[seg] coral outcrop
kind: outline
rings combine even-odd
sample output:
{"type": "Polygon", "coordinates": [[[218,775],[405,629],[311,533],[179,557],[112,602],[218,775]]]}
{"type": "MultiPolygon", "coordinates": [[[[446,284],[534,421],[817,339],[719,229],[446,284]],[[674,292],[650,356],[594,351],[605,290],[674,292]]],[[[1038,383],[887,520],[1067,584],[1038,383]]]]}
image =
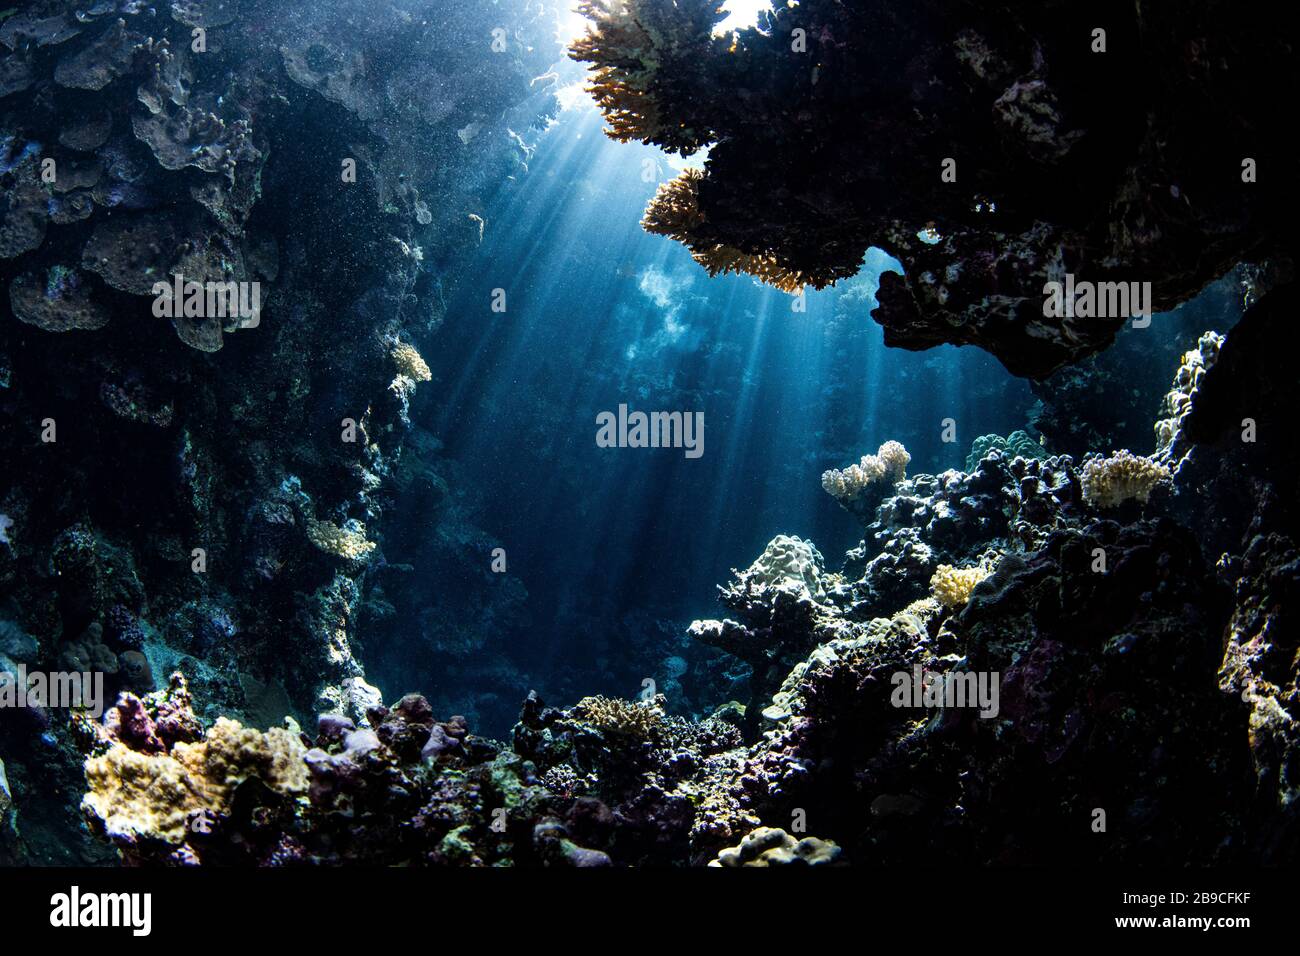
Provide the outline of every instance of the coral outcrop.
{"type": "Polygon", "coordinates": [[[1204,375],[1215,363],[1225,337],[1210,330],[1200,337],[1196,348],[1185,353],[1174,379],[1171,389],[1164,399],[1161,410],[1162,417],[1155,422],[1156,444],[1154,459],[1177,466],[1186,451],[1186,441],[1183,435],[1183,421],[1190,412],[1194,397],[1204,375]]]}
{"type": "Polygon", "coordinates": [[[797,839],[779,828],[760,827],[749,834],[735,847],[722,850],[715,861],[710,862],[709,866],[730,868],[743,867],[762,867],[800,865],[826,865],[834,862],[839,855],[839,849],[835,844],[812,837],[797,839]]]}
{"type": "Polygon", "coordinates": [[[870,514],[883,496],[896,484],[906,477],[906,469],[911,457],[902,444],[891,440],[881,445],[876,454],[863,456],[858,463],[850,465],[844,469],[834,469],[824,472],[821,479],[823,490],[834,497],[847,509],[856,514],[870,514]]]}
{"type": "Polygon", "coordinates": [[[720,4],[713,0],[611,2],[583,5],[592,27],[570,52],[593,70],[593,90],[614,134],[687,154],[708,146],[708,165],[663,186],[645,214],[646,228],[681,241],[710,272],[745,271],[788,291],[807,284],[819,288],[856,274],[869,247],[882,247],[903,264],[903,274],[883,276],[876,315],[888,344],[916,350],[943,343],[974,344],[991,351],[1015,374],[1039,377],[1105,349],[1130,318],[1169,310],[1242,261],[1291,260],[1285,244],[1298,207],[1293,178],[1264,172],[1286,168],[1289,154],[1270,95],[1243,100],[1240,90],[1288,90],[1294,79],[1288,32],[1278,12],[1239,13],[1206,1],[1163,13],[1120,3],[1097,10],[1055,3],[1026,8],[979,2],[956,9],[815,0],[776,6],[754,27],[711,37],[720,4]],[[1050,283],[1083,296],[1053,309],[1050,283]]]}
{"type": "Polygon", "coordinates": [[[1084,462],[1080,475],[1080,486],[1085,503],[1097,508],[1113,509],[1131,500],[1145,505],[1158,484],[1170,477],[1169,468],[1154,459],[1131,454],[1128,450],[1121,450],[1108,457],[1092,458],[1084,462]]]}

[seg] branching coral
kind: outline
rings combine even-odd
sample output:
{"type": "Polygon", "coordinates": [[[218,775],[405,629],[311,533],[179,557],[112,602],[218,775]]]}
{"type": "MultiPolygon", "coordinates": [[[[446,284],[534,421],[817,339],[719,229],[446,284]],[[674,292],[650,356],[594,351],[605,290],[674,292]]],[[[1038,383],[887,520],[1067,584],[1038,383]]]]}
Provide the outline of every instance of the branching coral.
{"type": "Polygon", "coordinates": [[[751,275],[784,292],[797,293],[808,284],[819,290],[842,276],[826,273],[806,273],[789,267],[773,252],[748,253],[729,245],[702,238],[706,218],[699,208],[698,187],[704,178],[704,172],[692,168],[660,186],[648,207],[641,224],[650,233],[669,237],[686,245],[695,261],[704,267],[710,276],[733,273],[751,275]]]}
{"type": "Polygon", "coordinates": [[[1107,458],[1094,458],[1085,462],[1080,472],[1080,482],[1083,498],[1091,506],[1101,508],[1113,508],[1132,499],[1145,504],[1158,483],[1171,477],[1168,467],[1152,459],[1133,455],[1128,450],[1122,450],[1107,458]]]}
{"type": "Polygon", "coordinates": [[[661,735],[665,728],[665,715],[657,704],[639,703],[597,695],[585,698],[574,708],[575,715],[585,718],[591,725],[604,733],[644,740],[653,740],[661,735]]]}
{"type": "Polygon", "coordinates": [[[934,599],[950,610],[964,607],[969,601],[974,588],[993,573],[994,568],[990,562],[986,562],[972,568],[958,568],[945,564],[938,565],[931,579],[931,586],[934,599]]]}
{"type": "Polygon", "coordinates": [[[570,48],[572,58],[592,64],[593,79],[588,88],[606,115],[609,137],[624,142],[640,140],[689,155],[708,143],[711,131],[681,118],[690,110],[689,88],[680,81],[683,73],[706,60],[713,48],[722,48],[722,41],[713,37],[713,28],[726,17],[723,0],[685,0],[668,4],[655,0],[580,0],[577,10],[593,24],[570,48]]]}
{"type": "Polygon", "coordinates": [[[842,470],[837,469],[824,472],[822,476],[822,486],[825,491],[841,501],[851,500],[860,497],[866,490],[879,488],[884,484],[891,486],[906,477],[906,467],[912,458],[902,444],[891,440],[881,445],[876,454],[863,456],[859,462],[842,470]]]}
{"type": "Polygon", "coordinates": [[[411,344],[404,342],[398,342],[392,350],[391,356],[400,374],[415,382],[426,382],[432,379],[431,370],[419,352],[411,344]]]}

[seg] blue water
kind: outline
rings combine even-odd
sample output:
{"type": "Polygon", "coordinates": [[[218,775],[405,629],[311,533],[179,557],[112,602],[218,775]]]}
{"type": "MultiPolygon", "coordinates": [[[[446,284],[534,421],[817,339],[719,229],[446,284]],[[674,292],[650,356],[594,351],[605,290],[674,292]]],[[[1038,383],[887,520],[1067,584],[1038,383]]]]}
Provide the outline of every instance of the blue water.
{"type": "Polygon", "coordinates": [[[449,303],[448,319],[430,356],[435,382],[416,403],[413,419],[441,440],[463,483],[475,489],[476,523],[500,541],[511,573],[526,586],[529,622],[500,640],[497,652],[527,663],[516,678],[556,693],[635,693],[692,619],[718,615],[714,589],[734,567],[745,567],[778,532],[811,537],[834,568],[861,533],[819,485],[822,470],[843,466],[893,438],[913,452],[913,472],[960,467],[975,436],[1025,427],[1030,390],[983,351],[945,347],[918,354],[883,348],[881,329],[867,318],[881,270],[899,268],[887,254],[872,249],[859,276],[832,289],[806,293],[806,312],[794,311],[794,298],[742,276],[709,277],[679,244],[634,228],[659,182],[678,175],[666,155],[651,147],[608,140],[597,112],[584,96],[535,139],[528,169],[488,198],[477,265],[449,303]],[[598,448],[595,417],[622,404],[634,410],[701,411],[705,420],[705,454],[693,461],[676,449],[598,448]],[[957,441],[940,440],[946,418],[956,421],[957,441]],[[492,309],[497,289],[505,292],[505,312],[492,309]],[[647,641],[647,616],[660,636],[647,641]]]}

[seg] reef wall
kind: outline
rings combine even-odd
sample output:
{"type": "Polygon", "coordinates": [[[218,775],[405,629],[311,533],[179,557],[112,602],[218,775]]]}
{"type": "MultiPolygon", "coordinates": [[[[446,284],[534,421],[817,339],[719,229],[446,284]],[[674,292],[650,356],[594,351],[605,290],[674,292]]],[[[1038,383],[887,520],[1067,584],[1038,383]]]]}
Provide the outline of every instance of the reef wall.
{"type": "Polygon", "coordinates": [[[563,711],[529,696],[508,744],[477,737],[460,717],[440,722],[420,696],[368,708],[361,721],[322,715],[314,732],[253,732],[222,721],[205,731],[193,717],[183,679],[144,699],[126,696],[103,727],[89,727],[86,809],[92,826],[134,862],[372,863],[458,865],[906,865],[931,856],[952,865],[1293,863],[1297,854],[1296,630],[1289,611],[1297,587],[1296,453],[1283,419],[1297,398],[1286,324],[1296,302],[1287,289],[1263,297],[1225,338],[1208,333],[1173,374],[1170,402],[1180,413],[1152,428],[1153,455],[1026,456],[993,446],[968,470],[906,476],[906,452],[891,442],[853,471],[828,473],[822,483],[864,527],[863,543],[834,571],[811,543],[781,535],[719,595],[735,619],[696,622],[690,636],[745,660],[754,674],[750,704],[731,702],[700,722],[668,716],[661,696],[625,701],[592,696],[563,711]],[[963,675],[995,681],[975,698],[929,697],[923,681],[963,675]],[[172,780],[183,798],[162,805],[137,783],[142,773],[172,780]],[[247,745],[215,781],[196,754],[227,751],[235,739],[247,745]],[[898,692],[916,674],[916,697],[898,692]]]}
{"type": "MultiPolygon", "coordinates": [[[[109,673],[109,690],[148,691],[175,666],[184,669],[205,707],[266,722],[287,712],[346,711],[379,697],[365,680],[358,619],[381,611],[384,578],[410,570],[386,566],[383,542],[416,390],[429,371],[419,355],[441,324],[447,296],[480,239],[485,198],[526,168],[525,136],[556,108],[542,76],[558,57],[553,8],[533,2],[257,2],[253,0],[81,3],[41,0],[0,16],[0,313],[0,439],[7,451],[0,479],[0,650],[6,660],[49,669],[91,663],[109,673]],[[156,282],[174,278],[257,291],[259,309],[235,315],[161,307],[156,282]]],[[[67,859],[59,840],[76,829],[74,753],[58,716],[0,714],[0,742],[22,836],[10,832],[0,856],[48,862],[67,859]]]]}

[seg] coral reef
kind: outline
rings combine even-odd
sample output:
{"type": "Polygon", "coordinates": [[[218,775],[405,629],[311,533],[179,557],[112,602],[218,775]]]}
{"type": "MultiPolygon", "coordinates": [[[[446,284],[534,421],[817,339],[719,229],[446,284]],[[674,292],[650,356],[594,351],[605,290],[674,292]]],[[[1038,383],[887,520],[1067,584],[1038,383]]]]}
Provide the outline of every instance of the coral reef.
{"type": "MultiPolygon", "coordinates": [[[[752,662],[760,692],[744,711],[731,705],[700,721],[667,714],[663,696],[633,702],[595,695],[564,711],[528,696],[508,747],[474,736],[460,717],[441,723],[421,696],[367,708],[364,727],[339,714],[320,717],[316,735],[294,748],[293,788],[245,777],[238,759],[223,765],[237,796],[180,829],[167,820],[162,841],[118,838],[118,848],[134,862],[380,862],[388,864],[588,866],[666,864],[745,866],[834,863],[902,866],[921,852],[968,864],[1156,862],[1181,865],[1293,859],[1297,850],[1294,629],[1286,616],[1297,585],[1294,446],[1274,443],[1264,456],[1234,433],[1241,408],[1297,389],[1286,359],[1250,360],[1293,306],[1287,293],[1263,296],[1223,344],[1218,362],[1204,374],[1183,422],[1191,446],[1183,466],[1148,497],[1146,517],[1119,523],[1083,509],[1085,483],[1068,456],[1028,460],[991,447],[973,472],[904,478],[880,505],[863,548],[889,547],[902,531],[937,559],[919,585],[935,578],[937,592],[871,617],[869,600],[895,567],[850,554],[843,573],[829,573],[811,543],[781,535],[720,596],[742,621],[696,622],[691,631],[752,662]],[[901,705],[892,688],[913,675],[967,676],[985,688],[977,698],[901,705]],[[1227,478],[1257,483],[1245,509],[1214,486],[1227,478]],[[758,673],[790,663],[782,680],[758,673]]],[[[192,714],[182,681],[160,694],[123,697],[101,730],[87,735],[92,794],[104,768],[134,767],[236,732],[223,720],[206,732],[192,714]]],[[[157,827],[148,807],[123,801],[124,812],[157,827]]],[[[243,731],[255,754],[269,735],[243,731]]]]}
{"type": "Polygon", "coordinates": [[[592,26],[570,51],[593,70],[593,90],[616,138],[635,139],[687,154],[708,146],[708,165],[663,187],[646,212],[646,227],[683,242],[711,272],[743,270],[788,291],[806,284],[819,288],[856,274],[869,247],[880,246],[903,263],[903,274],[883,277],[876,313],[889,345],[918,350],[945,342],[983,346],[1017,374],[1039,377],[1105,349],[1131,316],[1169,310],[1243,260],[1290,259],[1285,238],[1298,206],[1294,182],[1254,171],[1285,167],[1287,154],[1267,97],[1242,105],[1240,89],[1286,89],[1292,78],[1287,32],[1276,13],[1242,17],[1215,3],[1195,3],[1174,15],[1114,4],[1101,13],[1052,2],[1031,10],[981,2],[936,14],[930,7],[810,0],[764,13],[756,26],[712,38],[717,0],[584,4],[592,26]],[[1079,308],[1049,309],[1049,282],[1074,289],[1074,277],[1097,295],[1079,308]]]}
{"type": "Polygon", "coordinates": [[[973,472],[989,451],[995,449],[1002,451],[1010,457],[1042,460],[1049,457],[1042,444],[1033,440],[1024,430],[1015,430],[1006,438],[996,435],[986,435],[977,437],[972,444],[972,449],[966,460],[966,472],[973,472]]]}
{"type": "Polygon", "coordinates": [[[1107,457],[1092,458],[1084,462],[1080,475],[1080,484],[1084,501],[1091,506],[1104,509],[1115,508],[1130,500],[1146,504],[1157,484],[1168,479],[1170,475],[1169,469],[1154,459],[1134,455],[1125,449],[1107,457]]]}
{"type": "MultiPolygon", "coordinates": [[[[0,496],[12,526],[0,548],[0,591],[21,609],[14,622],[39,643],[33,666],[92,662],[111,670],[108,691],[149,692],[154,675],[184,669],[208,720],[221,713],[246,724],[266,707],[303,717],[363,674],[359,629],[395,574],[383,556],[417,382],[429,374],[418,354],[438,328],[475,245],[467,218],[523,168],[529,140],[557,107],[553,94],[533,83],[561,53],[552,22],[521,0],[458,4],[288,1],[269,14],[245,3],[97,3],[44,0],[2,12],[0,34],[0,303],[0,361],[4,395],[0,440],[11,450],[0,496]],[[232,282],[261,294],[257,319],[161,309],[154,285],[179,276],[196,283],[232,282]],[[507,50],[484,58],[463,41],[502,21],[514,24],[507,50]],[[42,428],[57,428],[57,444],[40,441],[42,428]]],[[[103,859],[99,846],[78,836],[76,802],[63,793],[71,750],[65,716],[53,713],[47,727],[0,721],[0,746],[21,799],[18,855],[49,862],[103,859]]],[[[479,560],[469,521],[453,502],[425,528],[462,562],[479,560]]],[[[463,596],[486,604],[497,595],[481,580],[463,596]]]]}
{"type": "MultiPolygon", "coordinates": [[[[103,727],[87,727],[88,756],[86,812],[92,827],[132,863],[173,865],[253,863],[270,866],[352,863],[379,865],[526,865],[578,867],[681,859],[699,781],[709,764],[740,743],[735,728],[717,720],[694,724],[662,714],[662,700],[645,704],[591,697],[568,712],[551,710],[530,698],[515,732],[515,752],[471,733],[461,717],[438,722],[424,697],[409,695],[390,707],[371,705],[361,726],[343,715],[321,715],[313,737],[291,729],[247,730],[221,717],[206,732],[194,716],[183,677],[175,675],[168,690],[142,699],[124,695],[103,727]]],[[[834,850],[811,844],[799,854],[821,860],[834,850]]]]}
{"type": "MultiPolygon", "coordinates": [[[[0,673],[38,667],[102,675],[112,708],[0,707],[0,863],[179,866],[572,867],[976,864],[1293,864],[1300,856],[1300,647],[1291,602],[1300,598],[1300,466],[1291,418],[1299,403],[1290,236],[1297,188],[1264,91],[1288,88],[1294,60],[1276,14],[1193,1],[1179,8],[801,1],[763,12],[757,26],[721,35],[722,0],[581,0],[592,29],[573,45],[613,137],[709,158],[659,187],[641,225],[682,244],[709,274],[748,274],[788,294],[858,275],[830,323],[807,334],[829,380],[803,382],[802,352],[787,357],[797,389],[710,418],[711,433],[738,435],[770,412],[811,435],[794,456],[735,441],[726,472],[768,478],[768,495],[697,483],[752,511],[743,546],[768,545],[718,589],[718,620],[654,606],[688,576],[728,568],[730,544],[698,558],[674,535],[663,550],[593,557],[608,589],[562,579],[580,562],[546,561],[555,540],[497,539],[481,526],[493,505],[532,518],[557,500],[593,526],[610,514],[639,529],[676,504],[644,493],[669,471],[638,472],[636,487],[566,456],[541,497],[536,466],[567,443],[559,399],[533,429],[466,437],[518,407],[495,399],[462,424],[447,393],[472,389],[504,348],[530,376],[497,384],[531,402],[533,385],[713,410],[747,387],[764,346],[690,332],[697,295],[675,287],[651,318],[692,341],[572,384],[542,334],[505,320],[484,348],[444,349],[431,338],[470,295],[474,250],[492,241],[490,198],[522,190],[537,134],[556,110],[554,8],[526,0],[284,0],[274,14],[236,2],[98,3],[45,0],[0,12],[0,307],[0,442],[0,673]],[[976,344],[1036,383],[999,405],[1011,388],[917,364],[884,379],[854,323],[878,299],[887,345],[976,344]],[[166,306],[157,284],[179,279],[264,292],[254,316],[166,306]],[[504,480],[484,492],[453,459],[478,442],[504,480]],[[820,477],[826,499],[807,481],[823,464],[851,460],[871,433],[905,437],[925,472],[898,440],[820,477]],[[1160,336],[1129,320],[1181,303],[1216,278],[1201,306],[1161,317],[1160,336]],[[550,613],[576,632],[569,645],[525,640],[550,613]],[[964,402],[962,444],[930,434],[953,402],[964,402]],[[885,416],[936,381],[934,403],[885,416]],[[874,280],[886,247],[903,265],[874,280]]],[[[600,240],[585,234],[537,276],[600,240]]],[[[529,271],[511,309],[538,289],[529,271]]]]}

